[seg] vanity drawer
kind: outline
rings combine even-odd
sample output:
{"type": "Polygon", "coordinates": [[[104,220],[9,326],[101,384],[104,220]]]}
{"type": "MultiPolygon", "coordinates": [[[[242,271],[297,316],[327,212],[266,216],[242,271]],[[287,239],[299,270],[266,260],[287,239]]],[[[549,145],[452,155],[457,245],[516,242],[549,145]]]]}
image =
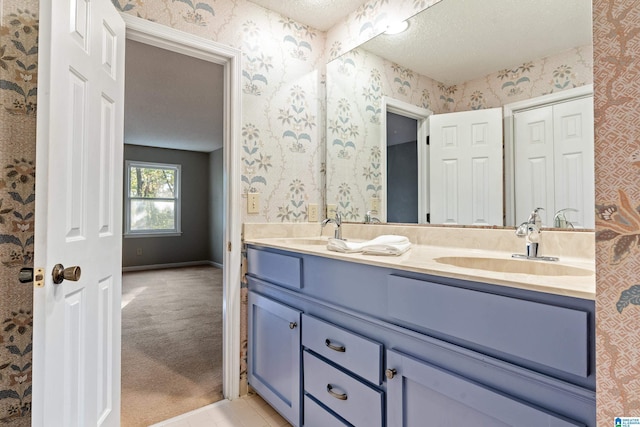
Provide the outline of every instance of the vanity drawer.
{"type": "Polygon", "coordinates": [[[381,344],[329,323],[303,313],[302,343],[305,347],[360,376],[368,381],[378,385],[382,383],[382,368],[383,348],[381,344]]]}
{"type": "Polygon", "coordinates": [[[312,398],[305,394],[304,399],[304,419],[303,423],[304,427],[347,427],[348,425],[336,417],[319,404],[312,398]]]}
{"type": "Polygon", "coordinates": [[[536,302],[444,285],[426,281],[390,275],[388,279],[388,315],[403,322],[444,335],[457,338],[483,347],[550,367],[571,374],[585,377],[589,376],[589,327],[588,312],[536,302]]]}
{"type": "Polygon", "coordinates": [[[362,382],[321,360],[305,350],[303,355],[304,373],[304,385],[305,391],[348,422],[356,426],[383,426],[383,407],[384,393],[362,382]]]}
{"type": "Polygon", "coordinates": [[[294,256],[286,255],[248,247],[247,252],[247,268],[248,273],[255,276],[276,284],[300,289],[302,286],[302,259],[294,256]]]}

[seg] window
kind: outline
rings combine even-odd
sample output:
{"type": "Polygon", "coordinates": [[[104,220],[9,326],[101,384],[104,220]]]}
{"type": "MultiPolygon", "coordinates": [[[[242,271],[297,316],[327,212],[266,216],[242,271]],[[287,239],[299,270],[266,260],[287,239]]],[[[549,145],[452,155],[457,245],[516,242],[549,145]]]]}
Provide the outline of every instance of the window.
{"type": "Polygon", "coordinates": [[[129,237],[157,235],[179,235],[181,230],[180,221],[180,179],[181,169],[180,165],[165,164],[131,161],[126,161],[125,174],[125,191],[126,195],[125,206],[125,235],[129,237]]]}

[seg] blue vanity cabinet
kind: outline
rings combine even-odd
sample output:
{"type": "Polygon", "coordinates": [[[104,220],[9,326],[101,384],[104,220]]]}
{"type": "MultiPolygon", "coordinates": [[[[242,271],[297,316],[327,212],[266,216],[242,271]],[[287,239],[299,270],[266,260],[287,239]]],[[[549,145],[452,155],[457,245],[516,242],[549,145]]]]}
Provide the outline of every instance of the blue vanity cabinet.
{"type": "Polygon", "coordinates": [[[248,294],[248,382],[265,400],[293,425],[300,425],[301,413],[301,351],[300,330],[301,312],[288,306],[253,292],[248,294]]]}
{"type": "MultiPolygon", "coordinates": [[[[257,246],[248,245],[248,278],[250,296],[249,325],[249,383],[295,426],[341,425],[399,427],[452,425],[497,426],[595,426],[595,305],[593,301],[477,282],[466,281],[257,246]],[[271,301],[257,312],[281,305],[299,316],[298,345],[290,341],[272,348],[258,340],[270,334],[282,334],[279,323],[288,328],[289,318],[278,314],[283,320],[266,320],[263,326],[256,314],[255,302],[271,301]],[[295,354],[299,364],[284,376],[298,388],[299,418],[285,413],[294,406],[292,390],[253,366],[265,357],[264,368],[283,354],[282,347],[289,354],[295,354]]],[[[273,372],[286,371],[285,364],[275,364],[273,372]]]]}
{"type": "Polygon", "coordinates": [[[387,354],[388,377],[387,395],[388,426],[418,427],[427,426],[460,426],[489,427],[508,426],[531,427],[547,426],[559,427],[582,426],[586,425],[546,411],[452,373],[406,354],[388,349],[387,354]]]}

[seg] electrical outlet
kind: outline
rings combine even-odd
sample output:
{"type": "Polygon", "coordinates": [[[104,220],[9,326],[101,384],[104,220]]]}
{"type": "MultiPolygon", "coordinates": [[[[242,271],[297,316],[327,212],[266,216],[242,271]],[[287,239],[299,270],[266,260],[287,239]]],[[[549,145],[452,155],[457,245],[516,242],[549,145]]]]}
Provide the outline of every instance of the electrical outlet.
{"type": "Polygon", "coordinates": [[[311,222],[317,222],[318,220],[318,205],[316,204],[308,204],[308,221],[311,222]]]}
{"type": "Polygon", "coordinates": [[[247,213],[250,214],[255,214],[259,213],[259,193],[248,193],[247,202],[247,213]]]}
{"type": "Polygon", "coordinates": [[[137,256],[141,256],[143,253],[143,249],[141,248],[137,248],[136,250],[136,254],[137,256]]]}
{"type": "Polygon", "coordinates": [[[335,218],[337,210],[337,205],[333,204],[327,204],[327,218],[335,218]]]}
{"type": "Polygon", "coordinates": [[[380,211],[380,199],[378,198],[371,198],[370,202],[371,210],[379,213],[380,211]]]}

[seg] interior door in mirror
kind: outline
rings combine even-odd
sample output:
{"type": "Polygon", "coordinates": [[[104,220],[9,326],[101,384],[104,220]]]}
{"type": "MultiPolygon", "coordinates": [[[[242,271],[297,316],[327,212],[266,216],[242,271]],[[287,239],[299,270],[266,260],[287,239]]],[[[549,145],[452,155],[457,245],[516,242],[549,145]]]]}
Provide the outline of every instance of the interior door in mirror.
{"type": "Polygon", "coordinates": [[[434,115],[430,116],[430,197],[431,223],[438,224],[503,225],[503,201],[502,108],[489,109],[434,115]]]}

